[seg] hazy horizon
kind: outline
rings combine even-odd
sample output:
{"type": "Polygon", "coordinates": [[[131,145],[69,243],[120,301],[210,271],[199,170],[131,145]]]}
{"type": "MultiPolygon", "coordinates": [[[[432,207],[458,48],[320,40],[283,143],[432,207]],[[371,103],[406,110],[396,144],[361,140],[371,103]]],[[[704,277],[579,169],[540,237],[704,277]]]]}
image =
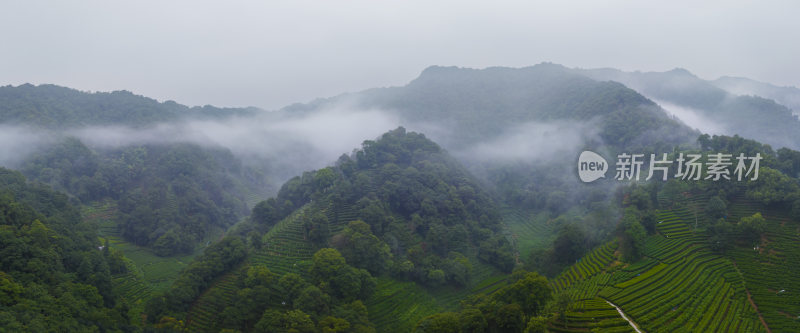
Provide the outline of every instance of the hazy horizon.
{"type": "Polygon", "coordinates": [[[430,65],[482,68],[496,66],[523,67],[549,61],[570,67],[589,68],[611,67],[627,71],[666,71],[680,66],[707,80],[724,76],[745,77],[781,86],[800,86],[800,67],[795,66],[800,45],[784,41],[787,32],[800,30],[800,23],[791,16],[800,9],[800,3],[786,1],[766,3],[727,1],[700,4],[684,1],[662,4],[570,2],[435,3],[403,2],[377,3],[358,1],[345,4],[303,1],[258,3],[167,2],[110,3],[99,1],[73,3],[49,2],[9,2],[0,13],[4,50],[0,57],[0,85],[39,84],[50,83],[87,91],[127,90],[162,101],[172,100],[185,105],[252,106],[270,110],[294,103],[377,87],[404,85],[430,65]]]}

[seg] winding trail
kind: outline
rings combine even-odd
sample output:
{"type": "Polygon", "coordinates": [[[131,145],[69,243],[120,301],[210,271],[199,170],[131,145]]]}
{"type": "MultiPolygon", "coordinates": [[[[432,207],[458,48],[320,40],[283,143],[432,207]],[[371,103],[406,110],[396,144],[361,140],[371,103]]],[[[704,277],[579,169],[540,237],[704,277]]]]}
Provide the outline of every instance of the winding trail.
{"type": "Polygon", "coordinates": [[[643,331],[639,329],[639,328],[635,322],[634,322],[626,316],[622,310],[616,305],[607,300],[605,300],[607,303],[615,308],[621,316],[624,319],[629,322],[629,323],[637,333],[643,333],[643,331]]]}

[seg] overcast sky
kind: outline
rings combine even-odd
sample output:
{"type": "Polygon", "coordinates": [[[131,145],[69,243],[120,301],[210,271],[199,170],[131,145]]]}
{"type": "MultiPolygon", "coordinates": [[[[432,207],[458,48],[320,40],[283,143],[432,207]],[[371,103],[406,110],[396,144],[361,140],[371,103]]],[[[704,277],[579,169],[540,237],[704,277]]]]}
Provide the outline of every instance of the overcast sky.
{"type": "Polygon", "coordinates": [[[628,70],[662,71],[681,66],[708,80],[724,75],[743,76],[780,85],[800,86],[800,1],[661,1],[561,1],[477,2],[455,1],[102,1],[1,1],[0,6],[0,85],[30,83],[52,83],[90,91],[128,90],[163,101],[171,99],[187,105],[252,106],[273,109],[292,103],[375,87],[404,85],[429,65],[451,65],[480,68],[492,66],[524,67],[546,61],[573,67],[612,67],[628,70]]]}

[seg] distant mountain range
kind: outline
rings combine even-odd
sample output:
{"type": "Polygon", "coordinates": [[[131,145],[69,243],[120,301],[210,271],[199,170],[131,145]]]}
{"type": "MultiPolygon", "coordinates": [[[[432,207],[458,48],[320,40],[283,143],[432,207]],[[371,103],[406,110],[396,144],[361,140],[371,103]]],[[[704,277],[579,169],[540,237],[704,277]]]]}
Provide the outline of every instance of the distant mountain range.
{"type": "Polygon", "coordinates": [[[770,144],[775,148],[787,147],[793,149],[800,149],[800,121],[796,115],[800,92],[797,88],[781,88],[747,79],[722,78],[715,81],[703,80],[684,69],[676,69],[665,72],[625,72],[614,69],[575,70],[595,80],[607,80],[620,82],[649,98],[657,101],[674,114],[684,117],[684,121],[692,127],[716,131],[712,134],[738,135],[770,144]],[[675,107],[672,111],[668,106],[675,107]]]}

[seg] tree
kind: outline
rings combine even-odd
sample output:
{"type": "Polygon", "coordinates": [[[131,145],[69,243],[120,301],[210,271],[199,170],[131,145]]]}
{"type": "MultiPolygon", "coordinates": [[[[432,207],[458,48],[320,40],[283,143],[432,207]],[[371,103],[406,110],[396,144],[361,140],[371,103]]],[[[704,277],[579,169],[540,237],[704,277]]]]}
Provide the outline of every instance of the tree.
{"type": "Polygon", "coordinates": [[[312,333],[316,330],[314,324],[309,315],[300,310],[291,310],[286,313],[282,316],[282,320],[283,328],[288,332],[308,333],[312,333]]]}
{"type": "Polygon", "coordinates": [[[450,312],[436,314],[423,318],[415,327],[413,332],[418,333],[460,333],[460,323],[458,314],[450,312]]]}
{"type": "Polygon", "coordinates": [[[644,249],[644,244],[647,234],[645,229],[638,221],[636,216],[626,211],[621,222],[620,227],[619,240],[620,238],[620,249],[625,260],[629,262],[634,262],[640,258],[644,249]]]}
{"type": "Polygon", "coordinates": [[[275,198],[270,198],[266,200],[259,202],[253,209],[251,215],[251,220],[255,222],[269,227],[277,223],[279,218],[279,214],[275,198]]]}
{"type": "Polygon", "coordinates": [[[368,310],[361,300],[357,300],[352,302],[339,305],[333,309],[333,316],[347,320],[353,328],[354,331],[367,331],[372,330],[374,333],[374,329],[369,321],[368,310]]]}
{"type": "Polygon", "coordinates": [[[244,282],[246,287],[265,286],[269,286],[272,282],[274,278],[274,274],[265,266],[259,265],[253,265],[248,268],[244,282]]]}
{"type": "Polygon", "coordinates": [[[511,303],[500,307],[497,311],[496,317],[495,319],[498,327],[503,332],[522,332],[525,326],[524,319],[524,314],[519,304],[511,303]]]}
{"type": "Polygon", "coordinates": [[[310,272],[312,278],[317,281],[327,281],[332,278],[344,268],[346,267],[346,260],[338,250],[330,248],[323,248],[315,253],[312,258],[313,263],[310,272]]]}
{"type": "Polygon", "coordinates": [[[318,246],[325,245],[328,239],[329,235],[328,219],[324,213],[317,212],[309,219],[305,219],[304,224],[305,231],[308,238],[312,243],[318,246]]]}
{"type": "Polygon", "coordinates": [[[747,217],[742,217],[738,225],[743,238],[749,241],[754,243],[758,241],[766,230],[766,220],[762,216],[760,212],[759,212],[747,217]]]}
{"type": "Polygon", "coordinates": [[[295,301],[308,284],[301,276],[295,273],[287,273],[278,280],[277,287],[281,298],[281,302],[289,306],[293,307],[295,301]]]}
{"type": "Polygon", "coordinates": [[[647,192],[642,186],[635,186],[632,191],[629,195],[627,199],[628,203],[633,206],[642,211],[646,211],[652,209],[652,203],[650,195],[647,192]]]}
{"type": "Polygon", "coordinates": [[[722,218],[718,218],[709,228],[710,237],[709,238],[709,245],[715,252],[724,253],[733,246],[731,236],[733,232],[733,225],[722,218]]]}
{"type": "Polygon", "coordinates": [[[791,207],[791,215],[794,220],[800,220],[800,199],[798,199],[794,201],[791,207]]]}
{"type": "Polygon", "coordinates": [[[259,320],[254,327],[254,332],[265,333],[281,332],[285,331],[281,321],[282,321],[283,314],[279,311],[274,309],[270,309],[265,311],[259,320]]]}
{"type": "Polygon", "coordinates": [[[576,226],[575,224],[569,223],[562,227],[553,243],[554,252],[557,256],[558,261],[562,263],[572,263],[583,255],[586,249],[586,242],[585,235],[580,227],[576,226]]]}
{"type": "Polygon", "coordinates": [[[318,328],[321,333],[328,333],[345,332],[349,330],[350,324],[347,320],[330,316],[328,316],[319,321],[318,328]]]}
{"type": "Polygon", "coordinates": [[[747,182],[747,189],[745,194],[748,199],[759,201],[765,205],[770,205],[776,203],[787,202],[791,202],[797,199],[800,188],[795,180],[776,170],[766,167],[761,167],[759,173],[759,177],[757,181],[751,181],[747,182]]]}
{"type": "Polygon", "coordinates": [[[546,317],[538,316],[532,316],[528,322],[526,328],[525,333],[547,333],[547,324],[548,320],[546,317]]]}
{"type": "Polygon", "coordinates": [[[291,310],[287,312],[282,312],[273,309],[269,309],[263,313],[260,320],[255,324],[254,328],[255,332],[272,333],[287,333],[291,332],[302,333],[315,333],[315,326],[309,315],[306,314],[300,310],[291,310]]]}
{"type": "Polygon", "coordinates": [[[346,261],[353,266],[366,269],[372,273],[376,274],[382,272],[385,268],[387,260],[391,257],[390,251],[388,245],[382,241],[372,233],[369,225],[363,221],[357,220],[349,223],[343,232],[344,239],[339,248],[346,261]]]}
{"type": "Polygon", "coordinates": [[[294,303],[296,308],[310,314],[319,315],[326,314],[329,312],[330,296],[324,293],[317,286],[309,286],[302,290],[299,296],[294,303]]]}
{"type": "Polygon", "coordinates": [[[569,294],[563,291],[559,292],[555,298],[555,307],[559,314],[560,319],[566,322],[566,312],[569,311],[572,305],[572,300],[569,294]]]}
{"type": "Polygon", "coordinates": [[[480,310],[473,308],[462,310],[459,314],[459,320],[460,324],[461,332],[466,333],[481,333],[486,331],[488,326],[488,322],[480,310]]]}
{"type": "Polygon", "coordinates": [[[500,299],[508,303],[518,304],[525,315],[538,315],[543,308],[546,302],[551,299],[552,289],[546,278],[534,272],[525,273],[523,278],[499,291],[499,295],[500,299]]]}
{"type": "Polygon", "coordinates": [[[433,269],[428,271],[427,277],[427,281],[432,285],[437,286],[444,284],[446,276],[444,271],[440,269],[433,269]]]}
{"type": "Polygon", "coordinates": [[[377,281],[365,269],[357,269],[347,265],[346,261],[337,250],[330,248],[324,248],[316,252],[312,258],[313,263],[309,273],[313,281],[321,286],[323,291],[343,301],[350,301],[360,298],[366,298],[373,291],[377,281]]]}
{"type": "Polygon", "coordinates": [[[715,220],[727,216],[727,206],[723,200],[718,196],[713,196],[708,202],[706,206],[706,212],[711,218],[715,220]]]}

